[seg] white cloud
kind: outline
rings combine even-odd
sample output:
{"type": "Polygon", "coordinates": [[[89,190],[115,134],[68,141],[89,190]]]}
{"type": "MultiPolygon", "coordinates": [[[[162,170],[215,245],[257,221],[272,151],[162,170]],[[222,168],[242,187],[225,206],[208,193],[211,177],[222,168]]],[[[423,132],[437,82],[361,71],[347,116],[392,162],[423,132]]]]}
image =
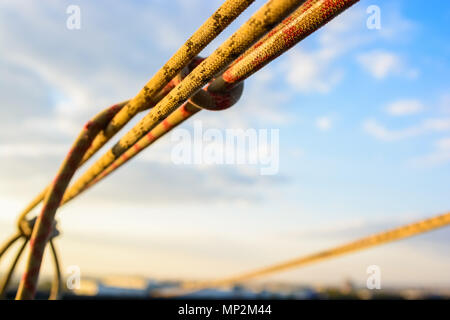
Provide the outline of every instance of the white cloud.
{"type": "Polygon", "coordinates": [[[366,120],[363,124],[363,129],[370,135],[376,138],[381,140],[390,141],[399,140],[424,134],[432,132],[443,132],[450,131],[450,118],[432,118],[423,120],[420,124],[402,129],[396,130],[392,130],[385,127],[373,119],[366,120]]]}
{"type": "Polygon", "coordinates": [[[441,96],[439,106],[440,110],[445,113],[450,113],[450,94],[445,94],[441,96]]]}
{"type": "MultiPolygon", "coordinates": [[[[310,38],[318,37],[316,45],[312,50],[307,47],[311,43],[308,37],[305,41],[307,45],[302,42],[288,53],[286,61],[283,66],[281,75],[293,89],[303,93],[328,93],[344,79],[345,70],[337,64],[356,48],[379,41],[395,41],[404,36],[404,32],[412,31],[413,23],[401,16],[397,8],[392,8],[383,20],[382,30],[374,32],[361,26],[365,26],[367,17],[364,5],[357,5],[350,10],[344,12],[337,18],[331,21],[321,30],[310,38]]],[[[413,79],[419,75],[418,70],[408,67],[404,64],[401,57],[392,53],[379,50],[360,55],[357,60],[374,76],[381,79],[392,73],[413,79]]]]}
{"type": "Polygon", "coordinates": [[[364,11],[355,9],[347,11],[329,23],[321,30],[317,33],[318,37],[315,49],[307,49],[301,44],[287,53],[287,57],[282,65],[282,75],[290,86],[295,90],[304,93],[326,93],[330,91],[344,79],[344,70],[334,64],[348,52],[359,45],[370,40],[355,31],[360,23],[363,23],[365,15],[364,11]]]}
{"type": "Polygon", "coordinates": [[[429,154],[413,159],[412,162],[414,165],[421,166],[434,166],[444,164],[450,162],[450,137],[445,137],[447,138],[442,138],[436,141],[434,145],[434,151],[429,154]]]}
{"type": "Polygon", "coordinates": [[[390,103],[386,108],[387,113],[394,116],[400,116],[420,113],[420,112],[424,110],[424,106],[423,105],[420,101],[412,99],[407,99],[403,100],[400,100],[390,103]]]}
{"type": "Polygon", "coordinates": [[[63,155],[69,151],[69,147],[64,144],[36,144],[0,144],[0,157],[33,157],[31,158],[40,157],[55,156],[59,156],[63,155]]]}
{"type": "Polygon", "coordinates": [[[392,52],[381,50],[374,50],[357,56],[357,60],[362,67],[371,74],[374,78],[379,79],[383,79],[391,75],[399,75],[403,76],[407,78],[414,79],[418,77],[418,70],[407,67],[404,63],[402,57],[392,52]]]}
{"type": "Polygon", "coordinates": [[[342,70],[334,69],[334,70],[330,68],[330,64],[335,57],[335,53],[324,48],[317,51],[310,52],[300,49],[296,49],[291,52],[288,57],[287,62],[289,66],[287,69],[286,78],[287,83],[297,90],[304,93],[315,92],[325,93],[329,91],[342,80],[343,76],[342,70]]]}
{"type": "Polygon", "coordinates": [[[444,150],[449,150],[450,152],[450,137],[446,138],[444,138],[437,141],[436,145],[439,149],[444,150]]]}
{"type": "Polygon", "coordinates": [[[380,79],[385,77],[392,71],[397,68],[400,62],[399,58],[393,54],[385,52],[372,52],[359,56],[358,59],[359,63],[371,73],[375,77],[380,79]]]}
{"type": "Polygon", "coordinates": [[[319,130],[323,131],[327,131],[331,129],[332,125],[332,119],[329,117],[320,117],[316,119],[316,126],[319,130]]]}

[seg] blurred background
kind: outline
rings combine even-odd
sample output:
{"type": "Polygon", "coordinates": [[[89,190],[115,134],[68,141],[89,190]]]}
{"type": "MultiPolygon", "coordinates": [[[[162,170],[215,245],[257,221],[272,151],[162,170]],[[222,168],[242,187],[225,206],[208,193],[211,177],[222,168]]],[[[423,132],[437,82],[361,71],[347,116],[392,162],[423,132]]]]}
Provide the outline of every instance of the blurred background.
{"type": "MultiPolygon", "coordinates": [[[[57,212],[57,217],[62,234],[57,241],[65,277],[69,266],[79,266],[84,292],[98,292],[100,282],[104,287],[143,290],[166,281],[203,280],[227,276],[331,247],[380,231],[448,211],[450,206],[450,44],[448,30],[450,4],[445,1],[395,1],[363,0],[247,80],[242,98],[234,107],[217,113],[204,111],[195,117],[205,128],[232,129],[280,129],[279,173],[263,177],[253,165],[174,165],[170,156],[173,145],[169,134],[110,177],[57,212]],[[380,6],[381,29],[367,29],[369,5],[380,6]]],[[[43,1],[1,0],[0,10],[0,242],[14,232],[16,215],[53,178],[76,136],[86,121],[106,106],[133,97],[172,54],[220,5],[222,1],[180,0],[173,1],[47,0],[43,1]],[[81,13],[81,29],[69,30],[66,26],[68,5],[78,5],[81,13]]],[[[382,290],[424,290],[428,292],[447,292],[450,287],[450,228],[444,228],[427,234],[264,278],[247,287],[233,290],[284,292],[306,287],[312,295],[326,288],[365,288],[368,265],[380,266],[382,290]]],[[[206,57],[256,11],[265,1],[258,0],[201,54],[206,57]]],[[[49,263],[44,263],[42,277],[50,276],[54,270],[49,263]]],[[[144,115],[140,115],[118,134],[114,142],[144,115]]],[[[192,131],[194,118],[182,126],[192,131]]],[[[0,267],[5,272],[7,258],[0,267]]]]}

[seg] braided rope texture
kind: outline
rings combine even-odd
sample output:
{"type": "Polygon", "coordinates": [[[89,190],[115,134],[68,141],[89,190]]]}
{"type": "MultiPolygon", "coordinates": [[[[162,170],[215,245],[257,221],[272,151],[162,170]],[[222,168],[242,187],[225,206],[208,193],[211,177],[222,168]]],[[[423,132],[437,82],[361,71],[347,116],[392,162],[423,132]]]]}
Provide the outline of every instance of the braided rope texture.
{"type": "MultiPolygon", "coordinates": [[[[57,208],[60,204],[63,194],[71,178],[80,164],[84,162],[99,149],[138,112],[147,109],[158,101],[170,91],[163,88],[168,84],[172,87],[178,83],[170,83],[171,79],[175,76],[213,39],[255,0],[227,0],[194,34],[156,74],[134,99],[127,103],[123,112],[108,119],[108,126],[100,130],[87,130],[86,134],[82,133],[75,143],[76,152],[70,152],[68,158],[63,164],[57,177],[51,186],[42,192],[38,196],[27,209],[32,208],[40,202],[39,198],[45,194],[44,204],[35,229],[40,231],[34,232],[30,243],[31,248],[25,274],[19,286],[17,298],[21,299],[34,297],[43,251],[48,238],[48,223],[53,220],[57,208]],[[84,142],[88,138],[90,151],[86,148],[82,153],[79,149],[84,149],[84,142]],[[95,131],[95,135],[91,137],[92,131],[95,131]],[[76,161],[77,167],[72,166],[76,161]],[[162,90],[162,94],[155,94],[162,90]],[[82,157],[78,159],[81,153],[82,157]]],[[[21,214],[24,218],[27,212],[21,214]]]]}
{"type": "Polygon", "coordinates": [[[127,123],[139,112],[155,105],[165,94],[158,97],[157,93],[161,91],[168,82],[173,78],[218,35],[235,19],[249,6],[255,1],[253,0],[226,0],[212,16],[206,20],[203,24],[179,49],[149,81],[143,88],[111,122],[108,126],[95,140],[92,147],[92,152],[99,150],[106,142],[110,138],[127,123]]]}
{"type": "MultiPolygon", "coordinates": [[[[225,82],[225,87],[232,88],[236,84],[241,82],[310,34],[312,32],[318,29],[340,13],[359,0],[311,0],[304,3],[287,18],[274,28],[265,36],[232,63],[230,67],[223,73],[222,78],[225,82]]],[[[184,105],[177,109],[163,121],[147,134],[147,138],[141,138],[133,147],[128,149],[117,159],[110,165],[99,173],[95,178],[75,193],[69,193],[67,200],[68,201],[87,189],[97,183],[137,154],[144,148],[148,147],[153,140],[168,132],[170,128],[177,125],[188,118],[178,117],[183,113],[184,105]],[[181,122],[172,122],[178,118],[181,122]]],[[[229,107],[229,102],[227,99],[231,95],[227,95],[220,103],[222,106],[217,107],[216,110],[224,109],[229,107]]],[[[198,100],[201,95],[196,94],[191,98],[191,102],[198,100]]],[[[215,96],[216,100],[220,100],[221,96],[215,96]]]]}
{"type": "MultiPolygon", "coordinates": [[[[208,90],[210,86],[209,85],[204,89],[199,91],[185,103],[179,107],[166,118],[156,126],[117,159],[109,166],[105,169],[92,181],[76,194],[72,197],[68,196],[63,198],[62,205],[73,199],[73,197],[78,195],[99,182],[124,164],[129,161],[152,144],[158,139],[189,118],[198,112],[204,109],[211,110],[223,110],[231,107],[238,101],[243,91],[243,82],[231,89],[227,89],[221,92],[219,91],[212,92],[208,90]]],[[[213,79],[210,83],[214,83],[213,79]]]]}
{"type": "Polygon", "coordinates": [[[72,198],[84,189],[104,170],[108,167],[125,152],[154,127],[163,120],[191,96],[203,87],[211,79],[231,62],[241,54],[279,22],[303,2],[300,0],[270,0],[260,9],[210,56],[201,63],[190,73],[171,91],[134,127],[112,148],[109,150],[80,177],[68,191],[68,197],[72,198]]]}
{"type": "MultiPolygon", "coordinates": [[[[156,133],[161,135],[168,131],[173,125],[186,119],[186,105],[180,106],[187,99],[236,58],[248,50],[252,44],[260,38],[272,27],[303,2],[290,0],[272,0],[265,5],[246,23],[211,55],[171,90],[167,90],[164,94],[154,96],[154,92],[149,89],[148,84],[138,95],[122,108],[113,119],[109,119],[106,128],[102,131],[97,129],[94,135],[88,130],[89,144],[94,153],[98,141],[108,136],[108,128],[114,128],[117,132],[121,122],[114,119],[125,119],[125,124],[135,113],[147,108],[153,102],[152,96],[162,98],[146,116],[111,149],[92,166],[74,185],[64,196],[64,192],[72,176],[89,151],[87,146],[82,152],[71,152],[61,169],[60,173],[47,193],[43,208],[30,243],[31,250],[28,261],[27,270],[19,286],[18,298],[31,298],[35,291],[42,255],[48,238],[49,224],[54,218],[55,213],[63,198],[71,198],[91,185],[104,170],[106,175],[111,172],[107,167],[112,166],[113,170],[139,152],[144,145],[138,143],[151,129],[160,124],[164,130],[156,133]],[[173,116],[174,122],[161,121],[178,108],[181,111],[173,116]],[[76,162],[76,166],[66,164],[76,162]],[[133,151],[127,151],[134,145],[133,151]]],[[[267,39],[262,45],[261,49],[248,54],[246,58],[238,62],[241,69],[245,60],[261,50],[273,48],[267,55],[267,62],[274,58],[345,9],[347,4],[352,4],[357,1],[333,0],[317,0],[305,2],[315,9],[314,14],[319,10],[323,14],[315,16],[311,13],[308,19],[301,20],[307,32],[302,31],[294,22],[289,33],[283,37],[284,42],[270,40],[280,38],[275,36],[267,39]],[[263,45],[271,43],[267,48],[263,45]]],[[[266,63],[255,64],[253,61],[253,73],[266,63]]],[[[84,149],[80,146],[82,134],[75,144],[75,148],[84,149]]],[[[156,139],[147,139],[143,141],[149,144],[156,139]]],[[[166,74],[165,83],[173,77],[166,74]]],[[[243,72],[250,74],[251,69],[243,72]]],[[[234,81],[243,80],[235,77],[234,81]]]]}
{"type": "Polygon", "coordinates": [[[235,83],[243,80],[257,71],[271,61],[314,32],[345,10],[360,0],[308,0],[278,26],[271,31],[267,36],[257,43],[230,67],[223,75],[223,79],[229,83],[235,83]]]}
{"type": "Polygon", "coordinates": [[[66,188],[92,142],[95,137],[121,108],[119,105],[115,105],[101,112],[85,125],[82,131],[76,140],[58,172],[46,195],[41,212],[37,220],[30,239],[30,250],[24,275],[18,289],[17,298],[22,299],[32,299],[35,293],[40,267],[45,247],[53,230],[54,216],[63,196],[64,191],[66,188]]]}
{"type": "MultiPolygon", "coordinates": [[[[186,42],[152,78],[139,93],[134,99],[125,102],[125,108],[115,116],[107,126],[96,137],[80,164],[80,166],[88,160],[122,128],[127,123],[139,112],[146,110],[152,107],[157,103],[181,81],[179,74],[188,63],[238,16],[255,0],[226,0],[221,6],[186,42]]],[[[32,200],[20,215],[19,222],[40,203],[42,202],[49,189],[49,185],[32,200]]]]}
{"type": "MultiPolygon", "coordinates": [[[[20,230],[22,224],[26,219],[27,215],[40,203],[44,200],[46,195],[50,189],[51,185],[49,185],[40,192],[27,206],[20,214],[17,223],[20,230]]],[[[114,108],[109,108],[107,112],[111,113],[111,118],[126,105],[128,101],[125,101],[115,105],[114,104],[114,108]]],[[[85,154],[82,160],[77,167],[79,167],[90,158],[85,155],[91,150],[92,144],[85,154]]],[[[100,132],[102,132],[106,127],[107,123],[105,123],[104,126],[100,132]]]]}

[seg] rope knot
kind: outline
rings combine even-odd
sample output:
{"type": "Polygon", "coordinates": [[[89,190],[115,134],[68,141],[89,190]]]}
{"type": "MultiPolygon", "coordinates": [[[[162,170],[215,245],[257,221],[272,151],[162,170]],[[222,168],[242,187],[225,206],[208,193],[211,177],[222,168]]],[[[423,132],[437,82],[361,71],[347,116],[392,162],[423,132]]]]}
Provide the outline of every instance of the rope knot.
{"type": "MultiPolygon", "coordinates": [[[[30,239],[32,234],[33,229],[35,225],[37,218],[38,217],[35,217],[31,219],[24,219],[19,222],[18,227],[19,231],[24,238],[30,239]]],[[[57,228],[57,224],[56,220],[55,220],[52,225],[49,237],[49,239],[52,239],[56,237],[60,234],[59,230],[57,228]]]]}

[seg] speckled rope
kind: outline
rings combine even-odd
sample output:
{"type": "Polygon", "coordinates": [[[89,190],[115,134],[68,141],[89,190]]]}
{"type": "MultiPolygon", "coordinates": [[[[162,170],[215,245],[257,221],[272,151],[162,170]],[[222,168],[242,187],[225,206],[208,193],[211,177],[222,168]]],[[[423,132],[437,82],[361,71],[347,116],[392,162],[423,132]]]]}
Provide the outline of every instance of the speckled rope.
{"type": "Polygon", "coordinates": [[[58,173],[46,194],[41,213],[38,217],[34,226],[30,241],[30,252],[28,256],[25,272],[20,283],[16,298],[21,299],[32,299],[35,293],[40,267],[44,250],[51,234],[54,222],[54,217],[63,195],[64,191],[79,165],[84,155],[90,146],[95,137],[105,126],[118,111],[119,107],[115,105],[99,114],[86,124],[74,144],[71,150],[66,157],[58,173]]]}
{"type": "MultiPolygon", "coordinates": [[[[243,82],[239,85],[235,86],[231,89],[219,88],[212,89],[214,85],[208,85],[202,90],[198,92],[185,103],[179,107],[155,127],[135,144],[125,152],[100,174],[88,185],[82,190],[80,190],[80,193],[85,191],[92,186],[100,181],[127,162],[168,132],[185,121],[198,112],[203,109],[217,111],[229,108],[235,104],[240,98],[243,91],[243,82]]],[[[73,198],[64,197],[61,205],[71,200],[73,198]]],[[[211,84],[215,83],[216,79],[212,79],[211,84]]]]}
{"type": "MultiPolygon", "coordinates": [[[[177,76],[188,63],[255,0],[226,0],[220,7],[185,43],[151,79],[133,100],[126,101],[124,109],[116,115],[98,135],[93,142],[80,164],[81,165],[87,161],[94,154],[120,130],[127,123],[139,112],[146,110],[154,106],[158,102],[179,83],[179,77],[177,76]]],[[[22,221],[30,211],[43,201],[49,187],[47,187],[33,199],[21,213],[18,222],[22,221]]]]}
{"type": "Polygon", "coordinates": [[[247,50],[254,43],[270,30],[274,26],[280,22],[290,13],[301,4],[304,0],[270,0],[261,8],[227,40],[197,67],[179,84],[169,93],[136,125],[109,150],[99,159],[71,186],[67,192],[67,198],[72,199],[94,181],[102,172],[116,161],[125,152],[170,114],[185,102],[188,98],[194,94],[210,81],[213,77],[225,68],[236,58],[247,50]]]}
{"type": "MultiPolygon", "coordinates": [[[[23,227],[23,223],[26,219],[27,215],[40,203],[44,200],[45,196],[50,188],[50,184],[40,192],[25,208],[19,215],[17,222],[19,229],[23,227]]],[[[108,109],[111,114],[111,120],[115,114],[129,102],[125,101],[120,103],[119,103],[112,106],[108,109]]],[[[91,150],[92,144],[87,152],[80,163],[78,167],[79,167],[90,158],[85,156],[91,150]]],[[[107,123],[105,123],[105,127],[99,132],[102,132],[106,127],[107,123]]]]}
{"type": "MultiPolygon", "coordinates": [[[[22,211],[19,215],[17,222],[19,225],[34,208],[44,200],[45,196],[48,191],[50,186],[48,186],[40,192],[22,211]]],[[[171,90],[179,83],[184,76],[183,69],[179,74],[174,77],[159,93],[152,98],[153,102],[145,106],[149,108],[151,107],[171,90]]],[[[79,168],[94,155],[102,145],[98,144],[98,140],[94,147],[95,138],[94,141],[89,148],[79,165],[79,168]]],[[[115,127],[116,131],[114,132],[110,131],[109,137],[102,142],[105,143],[115,135],[121,128],[115,127]]],[[[111,126],[109,122],[99,133],[96,138],[96,139],[100,136],[105,137],[104,133],[106,129],[111,126]]],[[[128,104],[129,100],[128,100],[115,105],[118,107],[117,112],[121,109],[128,104]]],[[[144,111],[144,109],[140,111],[144,111]]],[[[111,120],[115,118],[113,117],[111,120]]]]}
{"type": "MultiPolygon", "coordinates": [[[[8,287],[18,263],[31,236],[32,228],[37,218],[32,218],[34,219],[23,221],[19,227],[19,232],[7,241],[0,251],[0,260],[4,253],[18,240],[22,239],[23,243],[19,250],[15,253],[15,257],[11,263],[9,268],[6,274],[3,278],[0,285],[0,299],[4,299],[7,292],[8,287]]],[[[59,233],[56,227],[55,223],[50,241],[51,253],[55,271],[50,294],[49,299],[53,300],[57,299],[61,290],[61,273],[57,251],[54,245],[53,240],[59,233]]]]}
{"type": "Polygon", "coordinates": [[[245,79],[257,71],[271,61],[289,49],[297,43],[324,25],[332,19],[351,6],[360,0],[308,0],[304,4],[272,31],[263,39],[254,45],[253,50],[244,55],[233,64],[223,75],[223,79],[228,83],[235,83],[245,79]]]}
{"type": "MultiPolygon", "coordinates": [[[[74,187],[82,190],[92,182],[105,169],[123,154],[149,131],[157,125],[194,93],[202,87],[207,81],[241,54],[272,27],[283,13],[289,12],[302,1],[277,0],[279,1],[270,1],[261,9],[228,40],[203,62],[169,93],[128,133],[81,177],[74,187]]],[[[48,236],[44,230],[48,227],[48,223],[52,220],[62,198],[62,193],[69,181],[57,178],[55,183],[48,192],[42,213],[34,230],[30,245],[31,249],[26,272],[21,282],[17,298],[32,298],[36,283],[43,251],[48,236]]],[[[313,1],[323,4],[312,7],[323,11],[309,22],[312,26],[305,36],[317,28],[344,9],[345,3],[355,2],[357,1],[313,1]],[[336,5],[338,9],[333,11],[331,5],[336,5]],[[325,20],[322,24],[320,19],[325,20]]],[[[292,32],[285,36],[284,46],[290,47],[302,33],[293,26],[292,32]]],[[[241,75],[225,78],[226,72],[223,77],[226,82],[230,83],[243,80],[241,75]]],[[[269,51],[267,61],[275,57],[273,52],[269,51]]],[[[264,66],[264,60],[254,67],[264,66]]],[[[280,42],[274,42],[274,46],[280,45],[280,42]]]]}
{"type": "Polygon", "coordinates": [[[95,152],[136,114],[140,111],[148,108],[150,103],[152,106],[160,100],[155,99],[155,95],[162,90],[167,83],[173,78],[218,35],[255,0],[226,0],[214,14],[204,22],[202,26],[194,33],[149,81],[144,87],[111,122],[108,126],[94,141],[90,152],[95,152]]]}
{"type": "MultiPolygon", "coordinates": [[[[334,17],[357,1],[358,0],[342,0],[333,2],[324,0],[311,0],[304,3],[287,18],[274,28],[251,48],[249,49],[230,66],[212,85],[230,89],[245,79],[303,39],[312,32],[318,29],[334,17]],[[334,3],[336,7],[331,6],[334,3]]],[[[101,170],[97,167],[93,170],[94,174],[89,175],[88,173],[77,181],[64,198],[63,203],[72,199],[85,190],[98,182],[108,175],[118,167],[136,155],[136,147],[140,151],[144,144],[138,142],[128,149],[110,164],[101,170]]],[[[179,108],[175,112],[181,114],[183,108],[179,108]]],[[[161,125],[158,125],[158,132],[160,133],[161,125]]],[[[149,139],[141,138],[143,142],[149,139]]],[[[289,9],[283,12],[289,12],[289,9]]],[[[163,134],[169,130],[165,130],[163,134]]]]}
{"type": "MultiPolygon", "coordinates": [[[[108,119],[108,126],[101,130],[96,130],[95,136],[88,138],[93,140],[89,142],[90,150],[83,150],[82,156],[88,158],[93,154],[113,135],[122,127],[137,113],[151,106],[167,93],[158,94],[176,74],[180,72],[187,64],[194,57],[232,21],[254,1],[252,0],[227,0],[202,26],[151,80],[138,95],[134,98],[112,119],[108,119]]],[[[83,157],[77,161],[71,161],[78,156],[72,152],[70,161],[77,162],[77,166],[69,174],[65,164],[70,163],[68,159],[61,169],[63,178],[57,178],[55,183],[51,186],[47,192],[41,192],[40,196],[45,195],[44,207],[34,230],[42,230],[33,235],[30,243],[31,251],[28,259],[27,270],[20,284],[17,299],[32,298],[35,291],[42,255],[47,240],[45,223],[53,220],[56,209],[59,205],[64,192],[77,167],[82,163],[83,157]],[[70,176],[69,180],[64,178],[70,176]]],[[[33,205],[37,205],[38,201],[33,201],[33,205]]],[[[84,141],[81,136],[78,141],[84,141]]]]}

